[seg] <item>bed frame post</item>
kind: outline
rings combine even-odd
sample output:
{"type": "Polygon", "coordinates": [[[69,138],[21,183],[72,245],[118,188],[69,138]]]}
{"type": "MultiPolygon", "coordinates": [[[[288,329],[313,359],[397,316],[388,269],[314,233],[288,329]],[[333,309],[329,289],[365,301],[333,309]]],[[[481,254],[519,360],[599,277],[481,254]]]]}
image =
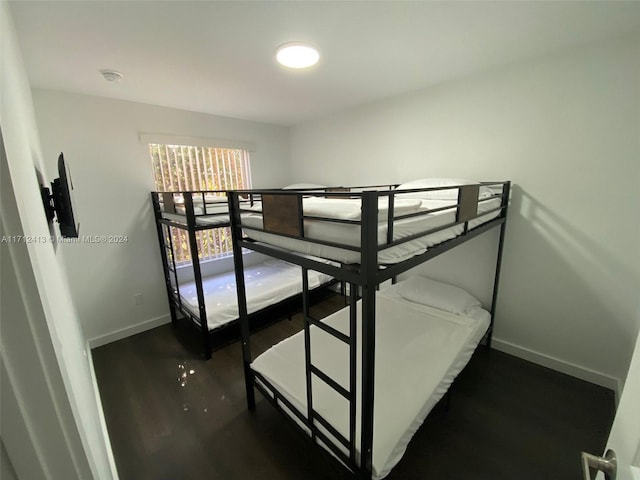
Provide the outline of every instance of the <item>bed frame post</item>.
{"type": "Polygon", "coordinates": [[[212,355],[212,350],[205,305],[205,300],[202,282],[202,278],[196,234],[196,224],[192,194],[191,192],[183,192],[184,202],[187,220],[189,245],[193,269],[199,309],[198,313],[203,343],[203,355],[206,360],[210,359],[212,355]]]}
{"type": "Polygon", "coordinates": [[[362,305],[362,388],[360,467],[360,478],[364,480],[370,480],[372,476],[372,463],[374,408],[375,365],[375,330],[376,310],[375,306],[377,282],[377,240],[378,194],[375,190],[362,193],[361,236],[361,263],[362,305]]]}
{"type": "Polygon", "coordinates": [[[350,450],[349,455],[355,465],[357,450],[356,428],[357,422],[357,403],[359,400],[357,397],[357,353],[358,348],[357,343],[357,331],[358,327],[357,314],[358,287],[355,283],[349,282],[349,373],[349,389],[351,393],[351,398],[349,406],[349,415],[350,421],[349,428],[350,450]]]}
{"type": "Polygon", "coordinates": [[[162,225],[160,221],[162,217],[159,200],[159,193],[155,192],[151,192],[151,198],[153,207],[157,233],[158,237],[165,280],[165,284],[170,311],[171,320],[174,327],[177,325],[177,314],[172,295],[172,290],[170,276],[169,266],[167,258],[167,247],[165,241],[163,229],[162,225]]]}
{"type": "Polygon", "coordinates": [[[248,410],[255,411],[255,394],[253,386],[253,375],[250,366],[252,360],[250,346],[250,330],[246,299],[246,292],[244,278],[244,267],[241,244],[242,234],[239,197],[238,193],[229,191],[228,196],[229,213],[231,226],[233,253],[237,292],[237,296],[239,319],[241,334],[241,343],[245,383],[248,410]]]}
{"type": "Polygon", "coordinates": [[[508,205],[509,201],[511,181],[504,182],[502,194],[502,210],[500,215],[503,219],[503,222],[500,227],[499,242],[496,264],[492,299],[491,310],[491,322],[486,343],[487,347],[491,348],[493,331],[497,302],[503,251],[506,226],[508,205]]]}
{"type": "MultiPolygon", "coordinates": [[[[314,426],[313,407],[312,371],[311,354],[311,340],[309,314],[309,298],[308,269],[305,267],[301,267],[302,277],[302,312],[304,328],[305,373],[306,383],[307,417],[310,426],[314,426]]],[[[315,443],[316,439],[316,430],[310,427],[311,440],[315,443]]]]}

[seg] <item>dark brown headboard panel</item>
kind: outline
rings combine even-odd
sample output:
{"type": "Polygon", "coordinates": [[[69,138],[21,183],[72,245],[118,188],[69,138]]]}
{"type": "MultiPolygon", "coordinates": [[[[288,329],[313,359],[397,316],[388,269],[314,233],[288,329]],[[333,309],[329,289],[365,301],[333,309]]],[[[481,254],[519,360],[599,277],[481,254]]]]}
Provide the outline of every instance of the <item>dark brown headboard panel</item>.
{"type": "Polygon", "coordinates": [[[176,211],[173,194],[172,192],[162,192],[163,211],[167,213],[176,213],[176,211]]]}
{"type": "Polygon", "coordinates": [[[302,236],[302,214],[301,195],[291,194],[262,194],[263,227],[265,231],[278,234],[284,234],[298,236],[302,236]]]}
{"type": "Polygon", "coordinates": [[[480,187],[479,185],[466,185],[459,188],[457,219],[458,222],[465,222],[477,217],[479,191],[480,187]]]}

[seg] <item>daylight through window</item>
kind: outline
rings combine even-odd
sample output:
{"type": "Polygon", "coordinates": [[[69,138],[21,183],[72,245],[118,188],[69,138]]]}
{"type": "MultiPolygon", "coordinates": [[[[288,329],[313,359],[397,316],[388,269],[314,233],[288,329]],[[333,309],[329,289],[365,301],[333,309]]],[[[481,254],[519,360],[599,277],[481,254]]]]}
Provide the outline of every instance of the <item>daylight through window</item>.
{"type": "MultiPolygon", "coordinates": [[[[251,182],[249,151],[240,149],[156,144],[149,144],[156,191],[201,191],[243,189],[251,189],[251,182]]],[[[220,258],[232,255],[231,234],[229,227],[200,231],[196,233],[199,250],[200,260],[220,258]]],[[[176,263],[181,264],[191,261],[187,232],[170,226],[167,241],[173,242],[176,263]]]]}

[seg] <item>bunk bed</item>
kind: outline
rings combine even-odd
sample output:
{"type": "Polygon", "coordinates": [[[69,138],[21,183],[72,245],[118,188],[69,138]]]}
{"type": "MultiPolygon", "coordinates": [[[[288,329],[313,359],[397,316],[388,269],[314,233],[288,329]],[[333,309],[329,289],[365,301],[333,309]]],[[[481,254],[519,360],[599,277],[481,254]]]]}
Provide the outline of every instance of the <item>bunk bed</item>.
{"type": "MultiPolygon", "coordinates": [[[[205,275],[199,258],[201,252],[206,246],[197,236],[197,232],[230,227],[228,203],[226,191],[180,192],[152,192],[151,196],[161,254],[172,323],[177,325],[179,312],[201,332],[204,358],[211,359],[212,347],[212,335],[228,340],[238,335],[231,330],[237,327],[238,311],[234,271],[205,275]],[[184,277],[180,271],[178,254],[172,229],[185,231],[189,252],[199,252],[195,255],[190,255],[191,276],[184,277]]],[[[302,290],[300,267],[278,259],[269,258],[248,267],[243,273],[249,301],[248,314],[256,314],[256,324],[270,322],[268,312],[279,307],[296,308],[296,298],[302,290]]],[[[315,272],[310,279],[309,288],[313,289],[333,283],[331,277],[321,272],[315,272]]],[[[249,207],[257,205],[248,197],[241,203],[249,207]]]]}
{"type": "Polygon", "coordinates": [[[255,389],[311,437],[310,438],[362,479],[383,478],[400,459],[411,437],[466,363],[482,338],[490,347],[496,306],[511,182],[482,182],[423,179],[400,185],[348,188],[323,194],[304,192],[235,191],[229,193],[229,199],[247,402],[249,410],[255,410],[255,389]],[[253,359],[243,276],[242,248],[252,250],[302,266],[304,329],[253,359]],[[490,311],[484,310],[475,299],[460,289],[416,276],[395,283],[397,276],[493,228],[499,228],[499,242],[490,311]],[[349,306],[322,320],[309,315],[308,289],[310,271],[319,271],[348,283],[349,306]],[[249,194],[260,201],[255,205],[241,205],[240,198],[249,194]],[[315,256],[337,262],[340,266],[318,262],[315,256]],[[391,287],[378,289],[388,279],[394,283],[391,287]]]}

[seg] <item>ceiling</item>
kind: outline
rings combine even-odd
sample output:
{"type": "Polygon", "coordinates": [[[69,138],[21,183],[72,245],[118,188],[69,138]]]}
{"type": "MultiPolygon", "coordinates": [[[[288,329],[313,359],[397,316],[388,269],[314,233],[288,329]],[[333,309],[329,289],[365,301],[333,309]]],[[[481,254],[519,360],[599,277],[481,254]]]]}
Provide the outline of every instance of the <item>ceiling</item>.
{"type": "Polygon", "coordinates": [[[282,125],[292,125],[380,99],[412,91],[495,66],[640,30],[640,2],[588,1],[281,1],[43,1],[22,0],[9,2],[30,81],[34,87],[108,97],[282,125]],[[320,63],[306,71],[293,71],[275,64],[275,47],[289,41],[305,41],[317,46],[321,54],[320,63]],[[121,82],[106,82],[98,71],[111,68],[125,75],[121,82]]]}

